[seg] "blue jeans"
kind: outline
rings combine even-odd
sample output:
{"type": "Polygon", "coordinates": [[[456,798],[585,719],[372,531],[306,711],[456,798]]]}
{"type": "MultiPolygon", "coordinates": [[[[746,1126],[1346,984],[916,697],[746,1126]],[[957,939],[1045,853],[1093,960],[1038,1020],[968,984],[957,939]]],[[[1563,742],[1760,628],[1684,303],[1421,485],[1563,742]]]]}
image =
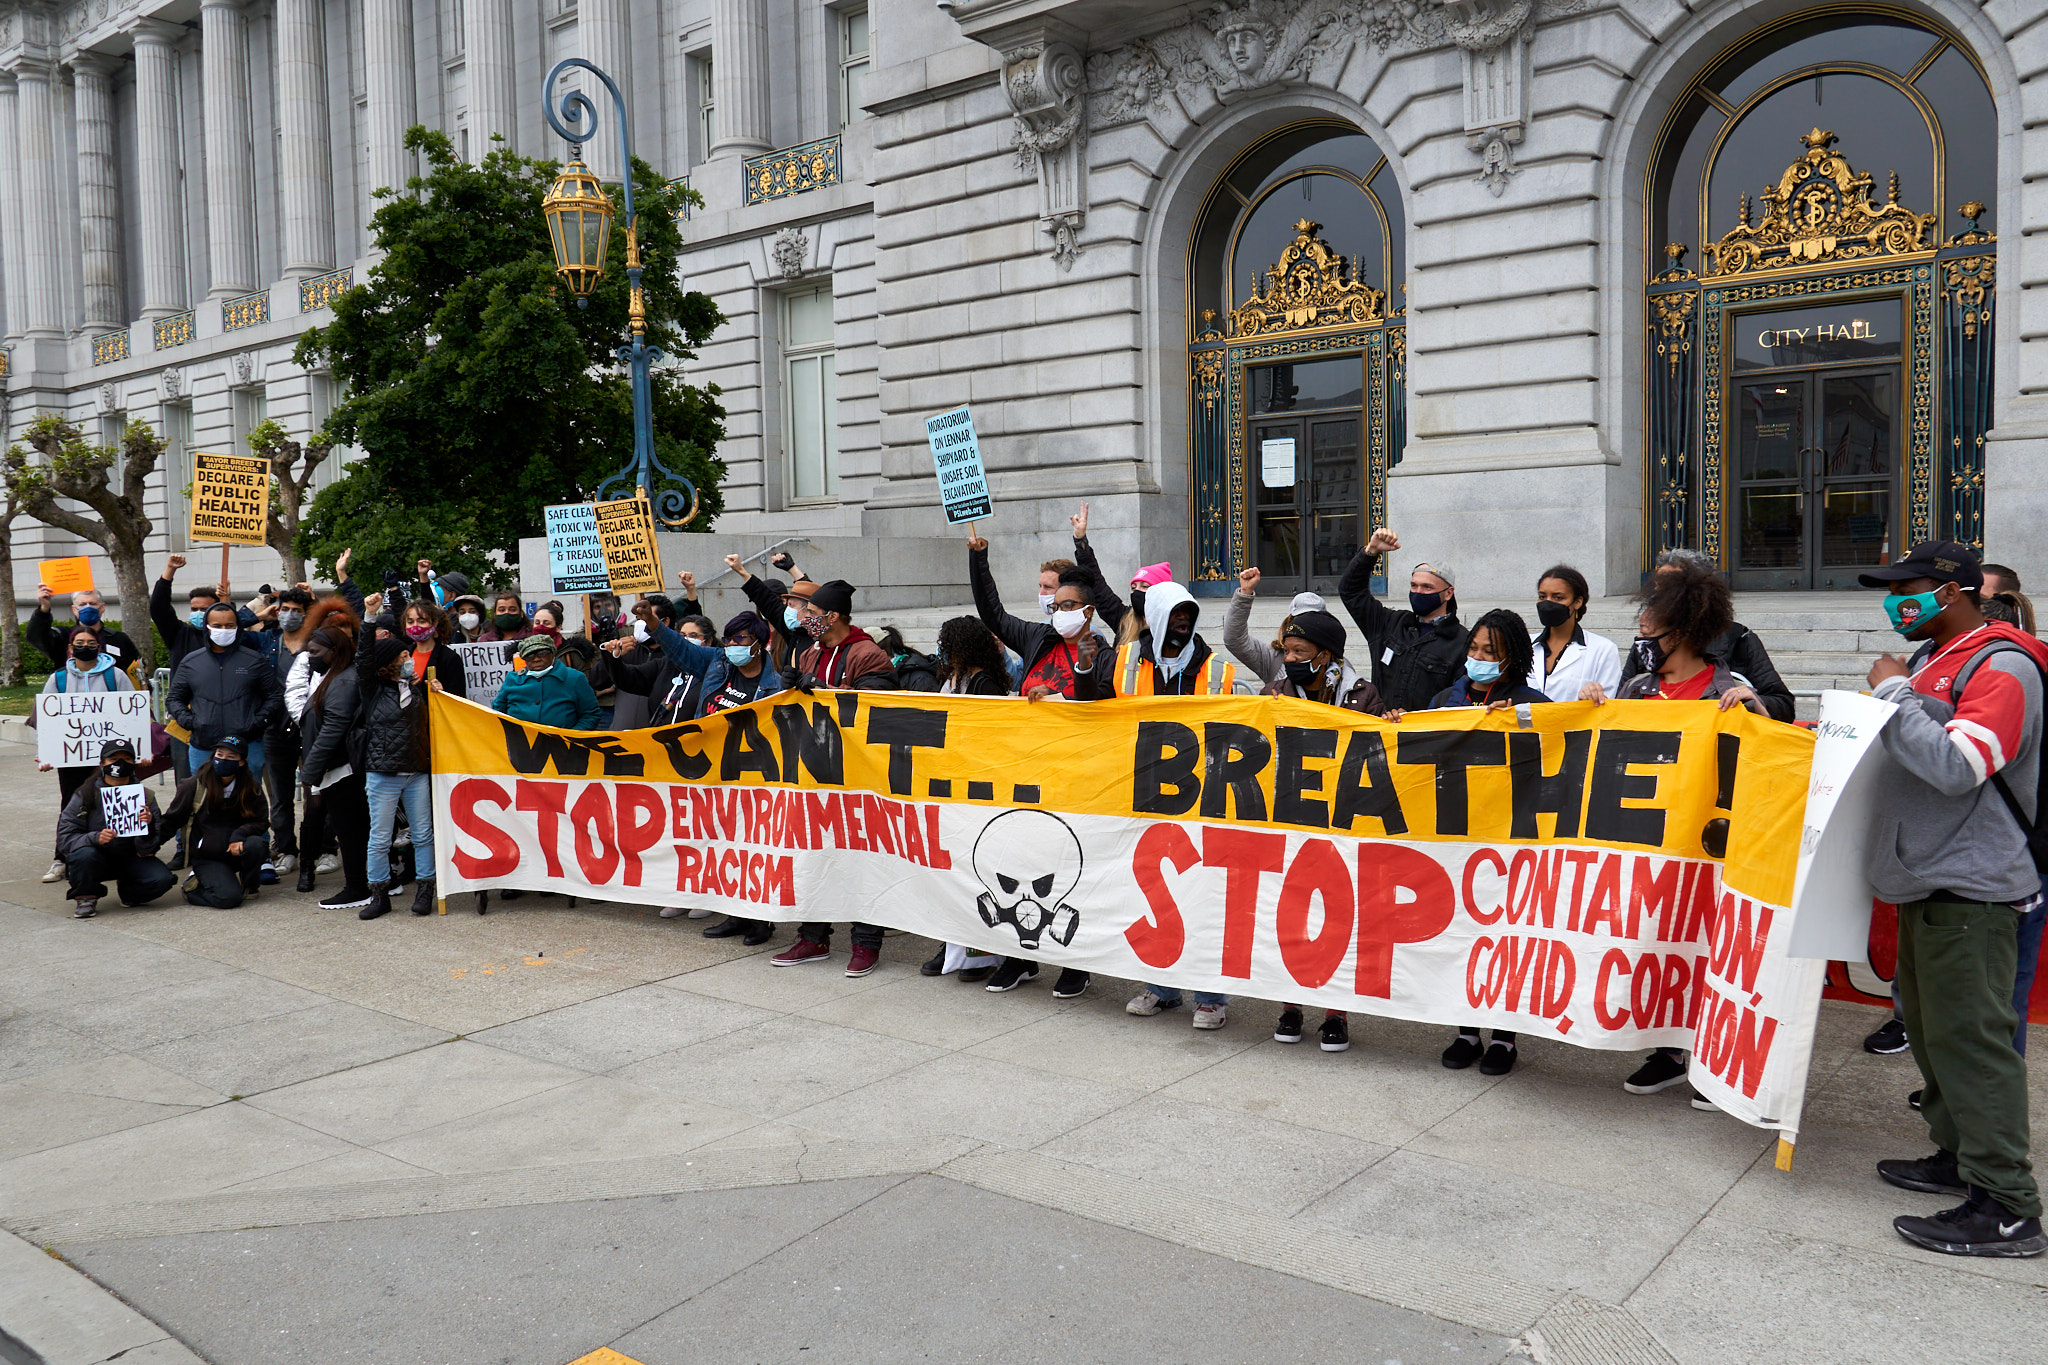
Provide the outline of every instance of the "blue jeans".
{"type": "MultiPolygon", "coordinates": [[[[1144,988],[1164,1005],[1170,1006],[1179,1004],[1182,1000],[1182,993],[1176,988],[1149,984],[1144,988]]],[[[1196,991],[1191,993],[1197,1006],[1212,1005],[1227,1005],[1228,995],[1196,991]]]]}
{"type": "Polygon", "coordinates": [[[2014,1044],[2017,1051],[2025,1056],[2028,1027],[2028,1004],[2037,977],[2044,927],[2048,925],[2048,902],[2021,917],[2019,928],[2019,949],[2014,998],[2019,1018],[2014,1044]]]}
{"type": "Polygon", "coordinates": [[[390,882],[389,857],[398,805],[402,799],[409,824],[417,878],[424,880],[433,878],[434,856],[430,775],[423,774],[401,775],[374,773],[365,774],[365,791],[371,819],[367,855],[367,879],[373,884],[390,882]]]}

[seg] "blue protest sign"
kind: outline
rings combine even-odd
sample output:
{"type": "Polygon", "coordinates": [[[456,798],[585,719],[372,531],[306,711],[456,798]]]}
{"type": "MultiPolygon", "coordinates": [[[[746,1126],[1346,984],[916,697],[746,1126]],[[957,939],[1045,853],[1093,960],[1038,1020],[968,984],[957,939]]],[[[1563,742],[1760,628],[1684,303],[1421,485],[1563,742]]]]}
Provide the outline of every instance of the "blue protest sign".
{"type": "Polygon", "coordinates": [[[927,419],[928,440],[935,465],[943,508],[949,525],[991,517],[992,505],[974,427],[968,407],[963,406],[927,419]]]}
{"type": "Polygon", "coordinates": [[[602,540],[598,532],[595,510],[591,503],[576,503],[545,507],[545,524],[553,593],[564,594],[606,591],[610,585],[602,540]]]}

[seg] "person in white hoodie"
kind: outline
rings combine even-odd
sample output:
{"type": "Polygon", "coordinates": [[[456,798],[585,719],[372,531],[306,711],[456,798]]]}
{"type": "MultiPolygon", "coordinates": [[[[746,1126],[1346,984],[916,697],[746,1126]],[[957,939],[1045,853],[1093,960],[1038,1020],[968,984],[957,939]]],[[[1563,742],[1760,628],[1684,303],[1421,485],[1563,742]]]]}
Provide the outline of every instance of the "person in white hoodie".
{"type": "Polygon", "coordinates": [[[1617,693],[1623,674],[1618,646],[1603,636],[1586,634],[1582,624],[1590,599],[1590,588],[1584,576],[1572,566],[1558,564],[1539,575],[1536,612],[1541,628],[1530,635],[1538,662],[1527,683],[1555,702],[1578,701],[1585,684],[1597,684],[1600,695],[1585,697],[1594,700],[1617,693]]]}

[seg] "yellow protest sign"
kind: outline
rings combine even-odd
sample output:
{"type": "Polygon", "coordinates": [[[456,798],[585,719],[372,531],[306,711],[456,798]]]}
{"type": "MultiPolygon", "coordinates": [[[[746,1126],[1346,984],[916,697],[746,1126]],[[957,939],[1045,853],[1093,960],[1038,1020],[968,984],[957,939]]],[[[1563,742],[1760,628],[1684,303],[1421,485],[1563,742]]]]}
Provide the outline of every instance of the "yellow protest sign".
{"type": "Polygon", "coordinates": [[[596,527],[601,541],[611,589],[615,592],[654,592],[661,590],[663,577],[655,536],[655,528],[649,500],[642,496],[595,504],[596,527]]]}
{"type": "Polygon", "coordinates": [[[255,546],[266,545],[270,465],[264,458],[202,453],[194,454],[194,475],[191,500],[190,533],[192,540],[255,546]]]}

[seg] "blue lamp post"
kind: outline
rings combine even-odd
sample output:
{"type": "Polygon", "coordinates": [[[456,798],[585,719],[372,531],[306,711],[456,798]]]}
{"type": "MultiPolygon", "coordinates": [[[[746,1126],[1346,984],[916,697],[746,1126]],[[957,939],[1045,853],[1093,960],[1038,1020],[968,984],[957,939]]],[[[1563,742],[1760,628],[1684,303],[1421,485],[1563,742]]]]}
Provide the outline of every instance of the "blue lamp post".
{"type": "MultiPolygon", "coordinates": [[[[647,343],[645,300],[637,237],[630,132],[622,93],[610,76],[584,58],[572,57],[557,63],[547,77],[543,95],[544,115],[554,131],[578,148],[597,133],[597,107],[580,89],[563,93],[558,110],[551,96],[563,71],[574,66],[588,70],[609,90],[617,115],[627,233],[630,341],[613,352],[630,370],[634,439],[633,461],[598,486],[596,501],[652,492],[652,511],[665,526],[682,527],[696,515],[699,493],[687,478],[669,469],[655,456],[652,427],[650,367],[663,353],[647,343]]],[[[582,307],[604,270],[613,210],[610,196],[580,158],[571,159],[544,199],[558,274],[582,307]]]]}

